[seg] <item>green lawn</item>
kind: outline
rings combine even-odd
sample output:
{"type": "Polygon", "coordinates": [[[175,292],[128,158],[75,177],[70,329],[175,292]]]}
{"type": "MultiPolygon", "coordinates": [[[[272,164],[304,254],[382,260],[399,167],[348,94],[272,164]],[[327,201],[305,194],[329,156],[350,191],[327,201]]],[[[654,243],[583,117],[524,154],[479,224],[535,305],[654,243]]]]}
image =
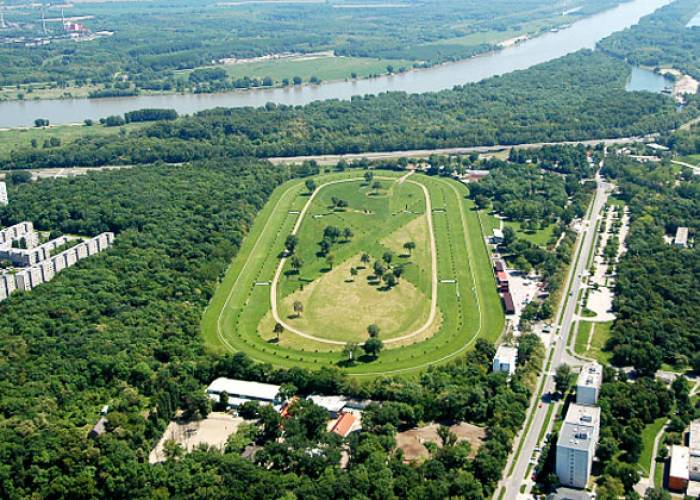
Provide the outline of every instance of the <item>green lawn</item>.
{"type": "Polygon", "coordinates": [[[584,356],[598,360],[601,364],[609,364],[612,357],[612,353],[603,350],[610,335],[610,330],[612,326],[612,322],[592,322],[581,320],[579,326],[578,333],[576,337],[574,349],[576,353],[584,356]],[[586,348],[591,328],[594,329],[589,351],[586,348]]]}
{"type": "MultiPolygon", "coordinates": [[[[428,339],[395,349],[385,350],[376,360],[343,368],[350,374],[375,376],[390,373],[406,373],[419,370],[433,363],[447,361],[470,347],[479,336],[495,342],[501,333],[504,322],[502,307],[494,283],[490,264],[473,203],[465,198],[466,187],[452,180],[415,175],[409,178],[426,186],[429,191],[434,208],[442,208],[446,212],[432,213],[438,257],[438,278],[443,279],[456,279],[458,283],[445,283],[438,286],[437,307],[444,312],[438,330],[428,339]]],[[[325,344],[295,341],[293,346],[267,341],[258,330],[269,309],[270,287],[258,283],[272,280],[286,235],[290,233],[299,215],[288,213],[301,210],[308,196],[302,179],[297,179],[280,186],[259,215],[250,233],[203,316],[202,331],[208,346],[215,351],[240,350],[248,353],[253,359],[279,366],[299,366],[309,368],[342,364],[343,358],[337,349],[325,344]]],[[[318,186],[329,180],[357,177],[360,173],[350,171],[319,176],[315,179],[318,186]]],[[[396,177],[401,173],[376,171],[375,177],[396,177]]],[[[418,289],[423,286],[418,282],[407,276],[407,281],[418,289]]],[[[280,337],[287,338],[295,334],[286,332],[280,337]]]]}
{"type": "Polygon", "coordinates": [[[506,221],[504,226],[510,227],[515,231],[518,237],[526,240],[533,244],[541,246],[545,246],[550,239],[552,238],[554,230],[556,227],[556,222],[542,229],[535,231],[524,230],[519,221],[506,221]]]}
{"type": "Polygon", "coordinates": [[[493,229],[500,229],[500,219],[484,211],[480,211],[480,217],[483,228],[486,235],[489,236],[493,234],[493,229]]]}
{"type": "Polygon", "coordinates": [[[646,425],[642,433],[643,449],[637,464],[645,477],[649,476],[651,468],[651,461],[656,458],[652,455],[655,438],[663,428],[664,425],[668,418],[664,416],[657,419],[650,424],[646,425]]]}

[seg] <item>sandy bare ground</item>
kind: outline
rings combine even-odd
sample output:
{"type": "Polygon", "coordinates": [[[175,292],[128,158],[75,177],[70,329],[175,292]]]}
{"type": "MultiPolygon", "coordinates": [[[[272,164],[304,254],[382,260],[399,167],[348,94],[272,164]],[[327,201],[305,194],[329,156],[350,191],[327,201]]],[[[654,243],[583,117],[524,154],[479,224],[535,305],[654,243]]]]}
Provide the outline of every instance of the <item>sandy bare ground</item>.
{"type": "MultiPolygon", "coordinates": [[[[434,423],[423,427],[397,433],[396,437],[397,447],[404,451],[404,456],[406,460],[413,460],[421,458],[428,458],[429,454],[423,443],[430,441],[435,442],[438,446],[442,445],[437,433],[440,424],[434,423]]],[[[484,443],[487,429],[464,422],[462,423],[453,425],[449,428],[453,433],[457,435],[458,442],[466,440],[470,442],[472,446],[470,457],[473,458],[476,454],[479,448],[484,443]]]]}
{"type": "Polygon", "coordinates": [[[658,72],[662,74],[669,74],[674,76],[675,80],[673,94],[675,96],[686,94],[695,94],[698,90],[699,82],[690,76],[688,75],[684,75],[681,71],[674,69],[662,69],[658,72]]]}
{"type": "Polygon", "coordinates": [[[512,46],[517,44],[518,43],[529,39],[530,37],[526,35],[523,35],[515,37],[503,41],[497,44],[499,47],[504,48],[512,46]]]}
{"type": "Polygon", "coordinates": [[[179,444],[189,452],[202,443],[221,449],[225,447],[228,437],[237,431],[238,427],[245,420],[239,417],[233,417],[225,413],[211,412],[205,420],[186,422],[175,420],[170,423],[159,442],[149,455],[149,463],[157,463],[167,460],[163,447],[166,440],[172,440],[179,444]]]}

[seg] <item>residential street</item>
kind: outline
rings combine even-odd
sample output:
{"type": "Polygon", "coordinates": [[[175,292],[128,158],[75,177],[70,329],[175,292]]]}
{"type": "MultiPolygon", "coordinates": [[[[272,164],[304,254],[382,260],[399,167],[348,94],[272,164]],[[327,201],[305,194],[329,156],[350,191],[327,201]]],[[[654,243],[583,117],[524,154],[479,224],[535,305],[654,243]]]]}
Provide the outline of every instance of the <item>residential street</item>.
{"type": "MultiPolygon", "coordinates": [[[[579,291],[582,285],[582,278],[590,252],[594,251],[595,231],[596,221],[612,189],[612,184],[602,181],[599,174],[596,178],[597,186],[592,210],[583,222],[583,234],[580,239],[575,262],[569,275],[567,282],[570,286],[569,296],[563,311],[560,331],[554,333],[558,337],[548,353],[552,355],[550,370],[544,374],[545,384],[541,399],[534,401],[534,407],[530,410],[535,412],[531,427],[523,437],[524,443],[513,472],[502,484],[506,489],[504,500],[516,500],[520,495],[520,488],[523,483],[531,457],[534,453],[541,428],[547,424],[546,418],[550,403],[550,396],[554,391],[555,386],[553,378],[554,372],[561,363],[570,361],[566,351],[568,339],[575,321],[575,312],[579,291]]],[[[514,442],[514,450],[518,449],[518,444],[514,442]]]]}

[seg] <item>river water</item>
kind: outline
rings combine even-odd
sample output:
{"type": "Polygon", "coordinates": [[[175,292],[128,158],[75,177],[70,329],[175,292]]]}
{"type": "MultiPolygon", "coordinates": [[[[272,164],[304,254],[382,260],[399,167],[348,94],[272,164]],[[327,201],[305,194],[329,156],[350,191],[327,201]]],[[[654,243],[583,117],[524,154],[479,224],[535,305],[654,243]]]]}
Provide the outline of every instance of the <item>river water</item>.
{"type": "Polygon", "coordinates": [[[602,38],[637,23],[640,18],[667,4],[673,0],[632,0],[617,7],[578,22],[561,31],[551,32],[500,51],[458,62],[397,75],[389,75],[366,80],[332,82],[279,89],[263,89],[213,94],[140,96],[123,98],[46,100],[40,101],[14,101],[0,103],[0,127],[31,126],[36,118],[46,118],[54,125],[80,122],[88,118],[93,119],[144,108],[171,108],[182,115],[215,107],[227,107],[262,106],[269,102],[291,105],[302,105],[316,100],[337,99],[349,99],[355,95],[376,94],[389,91],[401,91],[416,93],[443,90],[457,85],[479,81],[486,78],[522,69],[557,58],[584,48],[592,48],[602,38]]]}

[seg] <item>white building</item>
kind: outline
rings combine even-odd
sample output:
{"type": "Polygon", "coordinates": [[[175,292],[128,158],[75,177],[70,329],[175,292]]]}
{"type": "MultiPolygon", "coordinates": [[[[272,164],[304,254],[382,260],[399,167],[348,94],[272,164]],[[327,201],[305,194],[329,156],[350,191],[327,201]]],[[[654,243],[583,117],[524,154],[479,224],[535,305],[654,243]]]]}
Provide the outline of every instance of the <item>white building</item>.
{"type": "Polygon", "coordinates": [[[677,246],[683,247],[687,247],[688,237],[688,227],[678,227],[674,241],[677,246]]]}
{"type": "Polygon", "coordinates": [[[498,229],[493,229],[492,243],[496,244],[500,244],[503,243],[504,239],[504,235],[502,230],[498,229]]]}
{"type": "Polygon", "coordinates": [[[691,481],[700,481],[700,419],[691,422],[690,426],[689,441],[689,450],[690,454],[689,465],[689,477],[691,481]]]}
{"type": "Polygon", "coordinates": [[[25,238],[27,248],[32,248],[38,244],[38,236],[34,231],[32,223],[26,221],[0,230],[0,248],[10,248],[12,241],[18,240],[22,238],[25,238]]]}
{"type": "Polygon", "coordinates": [[[4,182],[0,182],[0,205],[4,206],[8,205],[8,197],[6,183],[4,182]]]}
{"type": "Polygon", "coordinates": [[[216,379],[210,384],[206,390],[211,399],[218,402],[221,393],[225,392],[228,396],[229,406],[235,408],[248,401],[257,401],[261,403],[277,405],[281,402],[279,398],[280,386],[276,385],[232,379],[221,377],[216,379]]]}
{"type": "Polygon", "coordinates": [[[307,397],[307,400],[312,401],[316,405],[325,409],[330,413],[331,418],[336,419],[348,403],[344,397],[340,396],[332,396],[312,395],[307,397]]]}
{"type": "Polygon", "coordinates": [[[556,456],[556,473],[562,485],[578,488],[586,488],[590,477],[592,463],[598,441],[600,425],[600,408],[575,404],[571,404],[561,429],[557,443],[556,456]]]}
{"type": "MultiPolygon", "coordinates": [[[[8,248],[0,249],[0,259],[4,259],[9,260],[14,266],[32,266],[49,258],[52,251],[68,242],[69,238],[62,236],[36,247],[31,247],[27,244],[27,249],[8,248]]],[[[27,240],[26,233],[23,237],[27,240]]],[[[30,233],[35,235],[37,233],[30,233]]]]}
{"type": "Polygon", "coordinates": [[[493,360],[493,372],[507,372],[510,376],[515,372],[517,361],[517,348],[503,344],[498,347],[493,360]]]}
{"type": "Polygon", "coordinates": [[[677,491],[685,491],[688,485],[689,479],[689,461],[690,455],[688,447],[676,445],[671,446],[670,460],[670,464],[668,480],[668,485],[669,489],[677,491]]]}
{"type": "Polygon", "coordinates": [[[596,404],[598,400],[602,381],[602,366],[598,363],[594,361],[586,364],[582,367],[578,379],[576,391],[576,403],[580,405],[587,405],[592,406],[596,404]]]}

